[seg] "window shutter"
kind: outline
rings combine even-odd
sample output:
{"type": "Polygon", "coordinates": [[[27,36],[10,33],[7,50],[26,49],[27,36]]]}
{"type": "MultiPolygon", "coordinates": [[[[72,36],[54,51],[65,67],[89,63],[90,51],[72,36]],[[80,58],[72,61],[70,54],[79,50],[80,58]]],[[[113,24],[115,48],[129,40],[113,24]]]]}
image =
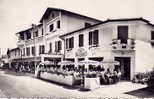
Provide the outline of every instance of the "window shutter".
{"type": "Polygon", "coordinates": [[[57,28],[61,29],[60,28],[60,21],[61,20],[57,21],[57,28]]]}
{"type": "Polygon", "coordinates": [[[93,42],[94,40],[93,44],[95,44],[93,45],[98,44],[99,39],[98,38],[98,32],[100,31],[96,30],[94,32],[93,42]]]}
{"type": "Polygon", "coordinates": [[[154,31],[151,31],[151,40],[154,40],[154,31]]]}
{"type": "Polygon", "coordinates": [[[82,47],[84,42],[84,38],[83,34],[80,34],[79,37],[79,47],[82,47]]]}
{"type": "Polygon", "coordinates": [[[92,45],[92,32],[89,32],[89,45],[92,45]]]}
{"type": "Polygon", "coordinates": [[[66,49],[68,49],[68,39],[67,38],[65,43],[66,45],[66,49]]]}
{"type": "Polygon", "coordinates": [[[72,48],[74,48],[74,37],[72,37],[72,48]]]}

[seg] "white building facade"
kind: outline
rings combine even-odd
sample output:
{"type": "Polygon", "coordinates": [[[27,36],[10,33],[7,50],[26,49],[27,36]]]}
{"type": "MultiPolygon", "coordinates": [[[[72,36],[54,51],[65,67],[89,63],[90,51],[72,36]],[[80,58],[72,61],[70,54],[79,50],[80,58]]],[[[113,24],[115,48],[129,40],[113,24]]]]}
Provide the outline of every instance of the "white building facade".
{"type": "Polygon", "coordinates": [[[18,40],[17,45],[20,50],[20,55],[13,58],[13,59],[9,62],[30,64],[34,66],[35,65],[42,61],[48,60],[49,61],[53,61],[56,63],[62,60],[64,56],[64,45],[62,41],[63,40],[58,37],[61,35],[75,30],[102,22],[102,21],[92,18],[82,15],[72,12],[61,9],[53,8],[48,8],[45,12],[40,21],[41,24],[37,25],[34,25],[30,28],[23,31],[21,31],[15,34],[18,36],[18,40]]]}
{"type": "Polygon", "coordinates": [[[61,36],[65,41],[66,46],[65,49],[65,58],[69,60],[73,60],[76,64],[77,63],[81,60],[90,59],[90,60],[101,61],[119,61],[121,65],[110,66],[104,66],[105,69],[109,68],[113,70],[118,68],[120,69],[122,73],[123,79],[131,80],[136,73],[139,72],[145,72],[151,68],[153,67],[154,63],[152,58],[154,57],[153,40],[153,36],[154,26],[146,20],[142,18],[134,18],[130,19],[115,19],[107,20],[99,24],[91,26],[92,27],[80,29],[73,32],[68,33],[61,36]],[[72,41],[74,46],[70,48],[71,44],[69,41],[70,38],[74,38],[74,41],[72,41]]]}
{"type": "Polygon", "coordinates": [[[40,21],[41,24],[37,25],[23,31],[16,33],[18,40],[17,45],[19,50],[19,54],[14,56],[14,54],[9,54],[11,55],[10,62],[30,65],[34,68],[39,63],[46,60],[54,62],[56,64],[63,60],[69,60],[75,62],[77,67],[79,61],[88,59],[100,62],[101,61],[117,61],[121,64],[113,66],[108,66],[104,65],[105,71],[109,68],[112,70],[116,69],[120,69],[122,73],[122,77],[130,81],[137,72],[145,72],[152,68],[154,64],[153,60],[154,54],[154,48],[153,50],[154,42],[154,25],[148,21],[142,18],[118,19],[109,19],[105,21],[101,21],[96,19],[85,16],[72,12],[61,9],[52,8],[48,8],[45,12],[40,21]]]}

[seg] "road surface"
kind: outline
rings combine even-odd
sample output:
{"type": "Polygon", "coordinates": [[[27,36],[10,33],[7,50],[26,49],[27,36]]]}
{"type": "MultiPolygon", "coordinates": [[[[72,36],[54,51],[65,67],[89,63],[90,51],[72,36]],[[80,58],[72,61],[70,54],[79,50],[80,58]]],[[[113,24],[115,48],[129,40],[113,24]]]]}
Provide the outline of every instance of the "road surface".
{"type": "Polygon", "coordinates": [[[104,98],[109,97],[111,98],[116,97],[114,98],[121,97],[134,98],[134,96],[126,94],[124,93],[129,92],[146,87],[145,85],[132,84],[131,82],[119,82],[119,83],[114,85],[100,86],[101,87],[92,91],[80,91],[80,89],[78,88],[74,88],[62,85],[57,84],[47,81],[34,78],[32,75],[26,75],[22,73],[17,73],[10,71],[4,71],[0,70],[0,97],[53,97],[51,98],[57,97],[65,99],[68,98],[74,98],[76,97],[81,98],[85,98],[89,97],[89,99],[94,99],[102,97],[104,98]]]}
{"type": "Polygon", "coordinates": [[[93,91],[89,91],[83,92],[84,91],[79,91],[79,88],[74,88],[62,85],[57,84],[50,82],[38,79],[35,78],[31,76],[22,75],[18,73],[16,74],[15,72],[7,71],[0,71],[0,96],[3,97],[92,97],[96,96],[94,92],[93,91]]]}

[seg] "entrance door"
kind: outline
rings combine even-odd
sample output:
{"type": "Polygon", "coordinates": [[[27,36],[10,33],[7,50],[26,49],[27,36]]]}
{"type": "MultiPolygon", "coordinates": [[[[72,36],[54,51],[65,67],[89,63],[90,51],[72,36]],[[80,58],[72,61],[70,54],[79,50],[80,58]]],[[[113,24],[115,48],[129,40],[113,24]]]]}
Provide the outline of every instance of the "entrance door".
{"type": "Polygon", "coordinates": [[[115,68],[118,69],[120,69],[122,74],[122,78],[120,79],[125,80],[130,80],[130,57],[115,57],[115,61],[119,61],[120,62],[120,66],[117,65],[115,68]]]}

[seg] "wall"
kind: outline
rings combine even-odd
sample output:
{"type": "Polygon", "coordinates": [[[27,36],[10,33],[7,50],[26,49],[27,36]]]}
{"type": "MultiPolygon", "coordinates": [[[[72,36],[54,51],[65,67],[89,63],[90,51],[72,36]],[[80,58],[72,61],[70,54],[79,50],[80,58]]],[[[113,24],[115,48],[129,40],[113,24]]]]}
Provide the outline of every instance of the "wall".
{"type": "Polygon", "coordinates": [[[150,42],[151,36],[151,31],[154,30],[154,28],[153,27],[142,23],[141,25],[140,23],[139,29],[136,35],[136,43],[135,41],[136,45],[135,43],[136,47],[135,45],[136,53],[135,57],[136,63],[136,72],[145,72],[151,70],[153,67],[154,69],[154,60],[153,62],[154,54],[154,49],[151,44],[150,42]]]}

